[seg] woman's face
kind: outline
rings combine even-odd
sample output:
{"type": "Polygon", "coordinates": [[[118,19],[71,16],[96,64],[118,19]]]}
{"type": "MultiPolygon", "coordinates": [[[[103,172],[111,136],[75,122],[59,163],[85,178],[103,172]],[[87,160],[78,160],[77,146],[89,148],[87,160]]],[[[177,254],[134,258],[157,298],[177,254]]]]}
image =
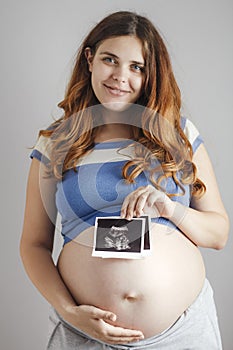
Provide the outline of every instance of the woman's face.
{"type": "Polygon", "coordinates": [[[142,51],[142,43],[138,38],[131,36],[120,36],[118,37],[110,38],[103,41],[99,46],[93,58],[90,49],[86,49],[86,55],[89,65],[89,69],[92,74],[91,79],[93,89],[96,96],[100,103],[105,104],[105,107],[112,110],[120,111],[126,109],[127,105],[135,102],[140,96],[144,78],[144,64],[145,64],[142,51]]]}

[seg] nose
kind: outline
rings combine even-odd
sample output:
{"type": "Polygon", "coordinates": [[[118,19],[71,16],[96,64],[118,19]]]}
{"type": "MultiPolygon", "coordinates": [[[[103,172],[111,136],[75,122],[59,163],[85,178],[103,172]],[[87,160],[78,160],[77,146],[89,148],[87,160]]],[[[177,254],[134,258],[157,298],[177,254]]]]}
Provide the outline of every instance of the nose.
{"type": "Polygon", "coordinates": [[[119,67],[115,67],[114,71],[112,75],[112,76],[114,80],[119,82],[124,83],[127,81],[128,76],[126,68],[118,66],[119,67]]]}

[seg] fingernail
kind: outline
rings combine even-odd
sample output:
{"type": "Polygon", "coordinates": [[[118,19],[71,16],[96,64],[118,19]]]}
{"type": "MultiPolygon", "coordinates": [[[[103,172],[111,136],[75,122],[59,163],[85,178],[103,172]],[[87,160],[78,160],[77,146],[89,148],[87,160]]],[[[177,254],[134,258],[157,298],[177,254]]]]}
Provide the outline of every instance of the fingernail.
{"type": "Polygon", "coordinates": [[[116,321],[116,315],[112,314],[111,314],[109,318],[111,321],[116,321]]]}

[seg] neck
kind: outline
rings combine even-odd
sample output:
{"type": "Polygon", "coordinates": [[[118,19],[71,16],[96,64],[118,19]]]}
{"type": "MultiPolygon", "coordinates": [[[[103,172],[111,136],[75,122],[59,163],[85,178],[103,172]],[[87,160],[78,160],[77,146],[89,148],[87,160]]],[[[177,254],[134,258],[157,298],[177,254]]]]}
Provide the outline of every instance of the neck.
{"type": "Polygon", "coordinates": [[[96,142],[102,142],[107,140],[116,139],[133,139],[132,126],[126,123],[130,121],[130,114],[129,110],[120,111],[116,111],[109,109],[103,108],[101,111],[101,118],[102,122],[98,129],[95,139],[96,142]]]}
{"type": "Polygon", "coordinates": [[[132,139],[133,137],[132,129],[130,125],[117,123],[113,123],[109,124],[101,125],[98,129],[98,130],[97,134],[95,138],[95,142],[103,142],[108,140],[119,139],[132,139]]]}
{"type": "Polygon", "coordinates": [[[101,110],[102,121],[106,124],[117,124],[126,123],[129,119],[130,115],[130,111],[129,109],[121,111],[113,110],[103,107],[101,110]]]}

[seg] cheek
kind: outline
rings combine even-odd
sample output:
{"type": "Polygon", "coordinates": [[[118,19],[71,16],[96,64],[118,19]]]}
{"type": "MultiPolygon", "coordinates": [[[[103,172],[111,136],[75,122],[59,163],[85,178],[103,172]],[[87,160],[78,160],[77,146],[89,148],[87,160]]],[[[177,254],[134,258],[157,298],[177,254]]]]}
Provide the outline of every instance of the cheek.
{"type": "Polygon", "coordinates": [[[91,79],[92,86],[94,90],[98,89],[99,84],[100,80],[99,78],[99,74],[94,70],[93,72],[92,70],[91,79]]]}
{"type": "Polygon", "coordinates": [[[143,78],[141,77],[139,77],[135,79],[134,82],[134,89],[139,93],[140,93],[143,87],[143,78]]]}
{"type": "Polygon", "coordinates": [[[95,69],[95,67],[93,67],[92,74],[92,82],[93,86],[98,86],[101,82],[105,80],[109,77],[110,73],[108,70],[103,67],[99,66],[98,69],[95,69]]]}

